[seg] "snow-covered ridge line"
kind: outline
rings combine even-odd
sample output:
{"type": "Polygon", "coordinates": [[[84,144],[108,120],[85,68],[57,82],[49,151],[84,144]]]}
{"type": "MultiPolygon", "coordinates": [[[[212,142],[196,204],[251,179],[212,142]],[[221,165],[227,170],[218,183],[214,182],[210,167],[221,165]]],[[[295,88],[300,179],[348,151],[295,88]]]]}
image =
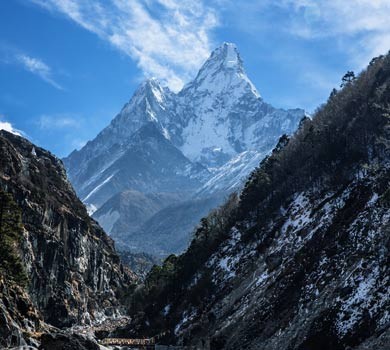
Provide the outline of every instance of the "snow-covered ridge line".
{"type": "MultiPolygon", "coordinates": [[[[70,178],[78,194],[90,208],[97,211],[116,194],[129,189],[144,192],[162,192],[183,193],[183,201],[216,198],[220,202],[231,192],[240,188],[248,175],[274,147],[282,134],[293,134],[305,114],[302,109],[286,110],[275,108],[264,101],[247,75],[237,47],[230,43],[225,43],[211,53],[193,81],[189,82],[178,94],[163,87],[156,78],[149,79],[141,84],[130,100],[108,126],[98,136],[79,151],[73,153],[64,160],[70,178]]],[[[104,222],[107,217],[100,212],[101,218],[94,216],[104,222]]],[[[107,228],[120,227],[113,222],[107,228]]],[[[197,222],[201,217],[194,217],[192,222],[197,222]]],[[[187,236],[192,228],[187,228],[187,236]]]]}

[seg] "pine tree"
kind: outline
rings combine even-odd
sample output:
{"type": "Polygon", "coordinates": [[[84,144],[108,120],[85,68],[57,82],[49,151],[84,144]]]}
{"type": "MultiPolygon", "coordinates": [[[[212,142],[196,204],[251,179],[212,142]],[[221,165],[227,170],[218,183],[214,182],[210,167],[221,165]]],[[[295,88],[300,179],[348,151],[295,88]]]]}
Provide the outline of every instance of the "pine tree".
{"type": "Polygon", "coordinates": [[[356,79],[355,75],[353,71],[349,71],[343,76],[341,85],[339,86],[342,88],[346,86],[352,82],[356,79]]]}
{"type": "Polygon", "coordinates": [[[20,246],[23,235],[23,230],[20,210],[14,201],[11,195],[0,190],[0,274],[13,281],[24,288],[28,281],[27,275],[20,256],[20,246]]]}

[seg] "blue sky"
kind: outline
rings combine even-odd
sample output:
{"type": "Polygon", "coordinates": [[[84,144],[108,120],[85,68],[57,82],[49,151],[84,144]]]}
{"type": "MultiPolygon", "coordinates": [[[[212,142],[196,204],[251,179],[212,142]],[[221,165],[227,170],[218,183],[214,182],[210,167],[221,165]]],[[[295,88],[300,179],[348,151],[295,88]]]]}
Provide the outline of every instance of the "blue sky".
{"type": "Polygon", "coordinates": [[[193,77],[213,49],[225,41],[236,43],[243,58],[247,73],[265,100],[277,107],[289,108],[300,107],[311,112],[328,97],[330,90],[338,85],[342,75],[348,70],[360,71],[372,57],[386,53],[390,48],[390,0],[251,0],[245,1],[211,0],[13,0],[0,2],[0,128],[19,130],[32,141],[62,157],[92,138],[117,114],[143,79],[154,76],[176,91],[193,77]]]}

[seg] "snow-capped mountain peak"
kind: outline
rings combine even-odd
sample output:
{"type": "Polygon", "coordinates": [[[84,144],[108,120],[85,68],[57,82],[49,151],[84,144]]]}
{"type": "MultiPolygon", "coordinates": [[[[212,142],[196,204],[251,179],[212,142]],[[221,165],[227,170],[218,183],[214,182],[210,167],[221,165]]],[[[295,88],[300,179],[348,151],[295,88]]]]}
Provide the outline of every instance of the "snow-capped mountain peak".
{"type": "Polygon", "coordinates": [[[224,58],[225,56],[224,66],[227,68],[233,69],[237,67],[238,66],[242,68],[242,62],[241,62],[237,48],[235,44],[225,42],[222,47],[223,48],[224,58]]]}
{"type": "Polygon", "coordinates": [[[213,51],[193,81],[188,84],[177,94],[162,86],[155,77],[144,81],[138,88],[130,100],[113,120],[98,136],[79,151],[74,152],[64,160],[69,176],[79,195],[90,205],[98,208],[111,197],[123,190],[153,191],[158,192],[173,191],[186,192],[186,196],[196,196],[197,200],[202,197],[213,196],[217,193],[228,193],[240,185],[242,180],[276,144],[281,134],[289,134],[294,131],[305,113],[301,110],[280,110],[265,103],[246,74],[243,62],[236,46],[230,43],[224,43],[213,51]]]}
{"type": "Polygon", "coordinates": [[[160,83],[156,78],[151,78],[144,81],[138,88],[129,102],[125,106],[122,112],[124,111],[131,110],[134,106],[142,104],[147,104],[152,105],[156,103],[164,108],[164,104],[166,101],[166,94],[170,94],[170,90],[167,88],[163,88],[160,83]]]}
{"type": "Polygon", "coordinates": [[[243,180],[273,148],[282,134],[291,134],[297,127],[305,112],[301,110],[285,110],[274,108],[263,100],[246,74],[242,60],[236,46],[230,43],[224,43],[213,51],[194,79],[178,93],[174,93],[154,78],[143,81],[130,100],[113,120],[98,136],[79,151],[73,152],[64,162],[71,180],[79,195],[89,207],[97,209],[94,217],[128,248],[128,241],[132,244],[131,249],[140,250],[147,249],[157,254],[177,252],[184,249],[193,226],[213,207],[218,205],[227,194],[240,187],[243,180]],[[111,201],[127,191],[136,191],[145,197],[138,200],[136,195],[133,208],[111,201]],[[173,202],[162,202],[160,198],[172,198],[173,202]]]}
{"type": "Polygon", "coordinates": [[[243,71],[243,63],[241,59],[237,48],[235,44],[231,43],[226,43],[226,42],[212,52],[209,59],[205,63],[201,70],[206,69],[210,70],[211,67],[218,70],[224,69],[228,69],[240,71],[243,71]]]}
{"type": "Polygon", "coordinates": [[[127,141],[130,136],[145,124],[150,122],[154,122],[162,132],[166,138],[169,138],[169,134],[162,123],[167,119],[166,112],[168,102],[173,94],[168,88],[162,87],[159,81],[155,78],[150,78],[152,79],[145,80],[138,88],[130,100],[122,109],[120,113],[116,116],[108,127],[103,131],[115,136],[115,142],[120,144],[127,141]]]}
{"type": "Polygon", "coordinates": [[[194,81],[191,82],[185,86],[180,94],[187,94],[187,91],[196,91],[200,93],[206,92],[214,95],[227,92],[233,89],[238,94],[252,93],[255,97],[260,98],[260,95],[253,84],[247,76],[244,69],[243,63],[238,50],[235,44],[226,42],[212,52],[209,58],[204,64],[200,70],[194,81]]]}

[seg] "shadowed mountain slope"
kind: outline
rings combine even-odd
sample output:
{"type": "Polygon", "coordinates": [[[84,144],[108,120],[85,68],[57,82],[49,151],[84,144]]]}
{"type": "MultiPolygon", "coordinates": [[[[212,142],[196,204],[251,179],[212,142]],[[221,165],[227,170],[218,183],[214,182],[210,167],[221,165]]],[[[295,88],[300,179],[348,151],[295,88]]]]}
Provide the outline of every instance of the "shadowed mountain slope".
{"type": "Polygon", "coordinates": [[[124,331],[150,332],[167,331],[166,342],[214,349],[305,350],[388,349],[390,342],[390,188],[390,55],[373,60],[368,68],[338,92],[333,91],[327,103],[318,110],[313,119],[304,121],[292,138],[283,137],[278,146],[250,176],[239,198],[234,196],[221,207],[203,219],[188,250],[178,257],[170,256],[160,268],[153,269],[146,280],[144,287],[136,292],[131,300],[134,314],[133,324],[124,331]]]}
{"type": "Polygon", "coordinates": [[[0,131],[0,177],[1,205],[0,226],[2,230],[12,228],[14,255],[10,257],[1,252],[2,266],[10,259],[18,264],[20,271],[24,270],[28,277],[21,288],[21,276],[14,273],[9,269],[0,269],[0,346],[15,346],[34,343],[33,337],[44,331],[48,331],[50,325],[58,327],[68,327],[75,324],[86,324],[123,311],[120,301],[128,285],[136,278],[132,273],[121,265],[112,241],[94,220],[90,218],[83,204],[77,197],[67,178],[61,161],[48,152],[35,146],[25,139],[4,131],[0,131]]]}

